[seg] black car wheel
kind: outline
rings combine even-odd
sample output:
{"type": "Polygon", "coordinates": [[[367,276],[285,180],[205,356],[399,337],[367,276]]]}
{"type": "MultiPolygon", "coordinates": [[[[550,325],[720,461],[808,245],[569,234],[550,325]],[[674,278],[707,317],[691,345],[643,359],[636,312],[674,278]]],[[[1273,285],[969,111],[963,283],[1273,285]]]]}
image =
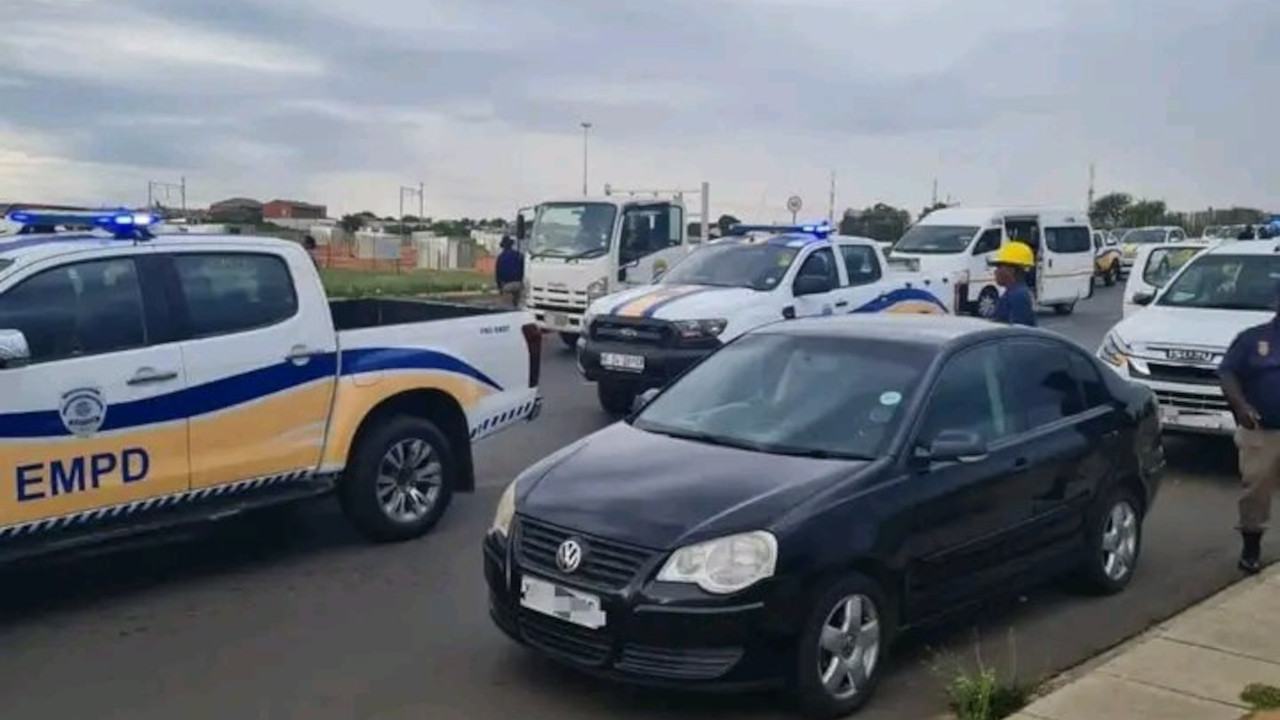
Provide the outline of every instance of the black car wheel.
{"type": "Polygon", "coordinates": [[[985,318],[990,318],[994,316],[996,305],[999,298],[999,293],[995,287],[989,286],[982,290],[976,303],[976,312],[977,316],[985,318]]]}
{"type": "Polygon", "coordinates": [[[597,393],[599,402],[602,409],[611,416],[620,417],[626,415],[631,412],[638,390],[634,385],[613,381],[599,381],[597,385],[597,393]]]}
{"type": "Polygon", "coordinates": [[[832,582],[817,594],[799,641],[793,687],[801,712],[812,718],[838,718],[853,712],[863,706],[872,696],[882,673],[886,652],[892,638],[894,622],[883,592],[877,583],[855,572],[832,582]]]}
{"type": "Polygon", "coordinates": [[[1062,303],[1053,305],[1054,312],[1058,315],[1063,316],[1070,315],[1074,310],[1075,302],[1070,303],[1062,303]]]}
{"type": "Polygon", "coordinates": [[[386,419],[365,433],[354,453],[353,459],[339,487],[339,499],[347,517],[361,534],[375,542],[396,542],[420,537],[431,529],[441,518],[451,501],[456,470],[449,442],[434,424],[424,419],[407,416],[394,416],[386,419]]]}
{"type": "Polygon", "coordinates": [[[1113,263],[1109,268],[1104,277],[1104,284],[1109,287],[1114,285],[1120,280],[1120,270],[1119,263],[1113,263]]]}
{"type": "Polygon", "coordinates": [[[566,333],[562,332],[558,334],[561,341],[565,347],[571,350],[576,349],[577,340],[579,339],[579,334],[573,333],[566,333]]]}
{"type": "Polygon", "coordinates": [[[1119,488],[1112,492],[1089,519],[1086,552],[1079,574],[1087,590],[1100,594],[1115,594],[1125,589],[1132,579],[1140,556],[1142,543],[1142,518],[1139,503],[1128,489],[1119,488]]]}

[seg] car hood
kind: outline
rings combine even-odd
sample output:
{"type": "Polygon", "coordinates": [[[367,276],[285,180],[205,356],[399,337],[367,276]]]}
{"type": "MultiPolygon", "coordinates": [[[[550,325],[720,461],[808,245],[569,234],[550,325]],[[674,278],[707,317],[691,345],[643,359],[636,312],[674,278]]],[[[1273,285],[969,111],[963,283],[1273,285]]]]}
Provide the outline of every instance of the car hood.
{"type": "Polygon", "coordinates": [[[655,549],[666,549],[734,532],[765,529],[812,495],[870,464],[862,461],[826,460],[774,455],[680,439],[639,430],[625,423],[618,423],[586,437],[519,493],[518,513],[581,533],[655,549]]]}
{"type": "Polygon", "coordinates": [[[596,301],[591,308],[591,314],[604,314],[628,317],[650,317],[668,320],[692,320],[725,317],[760,300],[762,293],[748,288],[665,284],[645,286],[621,292],[596,301]]]}
{"type": "Polygon", "coordinates": [[[1196,348],[1222,353],[1242,330],[1268,321],[1274,313],[1252,311],[1176,308],[1154,305],[1144,308],[1115,326],[1113,332],[1125,343],[1140,353],[1150,346],[1196,348]]]}

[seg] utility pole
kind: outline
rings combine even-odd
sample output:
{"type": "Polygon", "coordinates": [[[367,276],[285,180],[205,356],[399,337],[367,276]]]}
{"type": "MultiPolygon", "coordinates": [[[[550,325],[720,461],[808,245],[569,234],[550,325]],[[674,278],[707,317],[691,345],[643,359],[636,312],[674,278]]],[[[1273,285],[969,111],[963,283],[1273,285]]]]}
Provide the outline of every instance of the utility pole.
{"type": "Polygon", "coordinates": [[[938,202],[938,179],[935,177],[932,184],[931,207],[935,207],[938,202]]]}
{"type": "Polygon", "coordinates": [[[185,176],[180,178],[180,182],[176,183],[152,180],[148,181],[147,188],[147,207],[148,211],[152,210],[155,206],[157,190],[162,191],[167,200],[171,191],[178,191],[180,195],[180,207],[185,217],[187,207],[186,200],[187,197],[185,176]]]}
{"type": "Polygon", "coordinates": [[[1091,212],[1093,207],[1095,194],[1095,186],[1096,168],[1095,163],[1091,162],[1089,168],[1089,183],[1087,195],[1087,202],[1086,211],[1091,212]]]}
{"type": "MultiPolygon", "coordinates": [[[[408,245],[408,227],[405,221],[404,204],[406,194],[411,196],[416,195],[419,202],[419,220],[421,221],[424,210],[424,195],[425,183],[420,182],[418,187],[402,186],[399,189],[399,214],[398,218],[402,237],[401,245],[408,245]]],[[[398,252],[395,262],[397,274],[400,272],[400,256],[398,252]]]]}
{"type": "Polygon", "coordinates": [[[580,123],[583,131],[583,155],[582,178],[582,192],[583,196],[589,195],[588,184],[588,150],[589,132],[593,125],[591,122],[584,121],[580,123]]]}
{"type": "Polygon", "coordinates": [[[828,220],[829,224],[834,225],[835,221],[836,197],[836,172],[832,171],[830,175],[829,208],[829,213],[828,220]]]}

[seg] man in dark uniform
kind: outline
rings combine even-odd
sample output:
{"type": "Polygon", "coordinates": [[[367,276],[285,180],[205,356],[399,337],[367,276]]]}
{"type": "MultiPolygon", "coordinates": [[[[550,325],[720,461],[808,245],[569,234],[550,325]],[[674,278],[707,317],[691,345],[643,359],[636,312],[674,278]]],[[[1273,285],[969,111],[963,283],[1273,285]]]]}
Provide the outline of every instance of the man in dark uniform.
{"type": "Polygon", "coordinates": [[[1221,386],[1234,414],[1238,427],[1235,434],[1243,491],[1239,504],[1239,530],[1242,536],[1243,546],[1239,566],[1245,573],[1254,574],[1261,570],[1261,540],[1270,516],[1272,494],[1280,484],[1280,280],[1274,286],[1276,315],[1268,322],[1244,330],[1233,340],[1220,365],[1221,386]]]}
{"type": "Polygon", "coordinates": [[[1002,323],[1029,326],[1036,326],[1037,322],[1034,310],[1034,301],[1029,287],[1027,274],[1035,265],[1033,252],[1029,246],[1020,242],[1010,241],[1000,248],[992,262],[995,267],[995,282],[1005,290],[997,300],[991,320],[1002,323]]]}

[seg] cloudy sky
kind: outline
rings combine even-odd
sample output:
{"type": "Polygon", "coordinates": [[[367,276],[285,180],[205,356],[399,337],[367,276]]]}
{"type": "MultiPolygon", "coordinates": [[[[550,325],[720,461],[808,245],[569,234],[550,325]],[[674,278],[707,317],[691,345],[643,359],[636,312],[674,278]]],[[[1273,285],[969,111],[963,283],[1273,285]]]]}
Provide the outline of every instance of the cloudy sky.
{"type": "Polygon", "coordinates": [[[1275,80],[1280,76],[1280,6],[1270,0],[5,0],[0,43],[0,200],[108,203],[144,202],[148,180],[187,180],[193,205],[234,195],[325,201],[333,214],[367,209],[393,215],[399,186],[426,183],[428,215],[511,216],[519,205],[581,192],[583,120],[591,120],[590,183],[640,187],[692,187],[709,180],[714,210],[754,220],[780,220],[787,195],[802,195],[806,214],[826,215],[829,174],[837,172],[839,207],[884,201],[917,208],[928,201],[934,176],[943,195],[967,203],[1084,203],[1090,161],[1096,161],[1099,189],[1121,188],[1184,208],[1242,203],[1280,211],[1275,80]]]}

